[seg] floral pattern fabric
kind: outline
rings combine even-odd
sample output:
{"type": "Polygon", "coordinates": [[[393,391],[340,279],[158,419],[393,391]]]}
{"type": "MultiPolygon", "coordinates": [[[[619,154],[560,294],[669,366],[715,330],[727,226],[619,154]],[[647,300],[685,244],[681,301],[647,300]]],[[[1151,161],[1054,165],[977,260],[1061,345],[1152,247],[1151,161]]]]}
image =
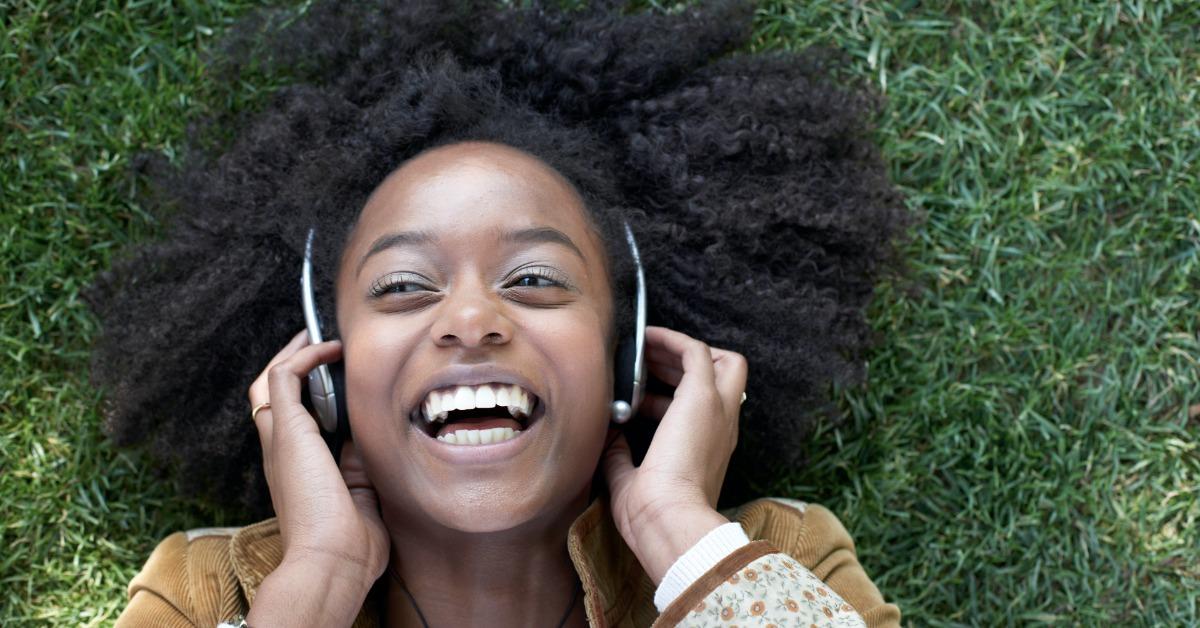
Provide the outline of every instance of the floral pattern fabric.
{"type": "Polygon", "coordinates": [[[760,557],[733,574],[692,609],[678,626],[691,628],[744,626],[821,628],[828,627],[866,627],[862,617],[834,591],[803,566],[786,554],[772,553],[760,557]]]}

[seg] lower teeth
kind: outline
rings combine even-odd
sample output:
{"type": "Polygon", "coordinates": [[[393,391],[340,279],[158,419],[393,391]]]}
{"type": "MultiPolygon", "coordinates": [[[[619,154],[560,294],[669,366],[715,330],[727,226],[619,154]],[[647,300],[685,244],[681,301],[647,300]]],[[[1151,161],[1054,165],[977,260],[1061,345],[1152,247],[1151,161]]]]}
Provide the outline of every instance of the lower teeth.
{"type": "Polygon", "coordinates": [[[477,430],[458,430],[454,432],[448,432],[437,436],[438,440],[451,444],[462,445],[469,445],[490,444],[502,442],[512,439],[522,431],[506,427],[477,430]]]}

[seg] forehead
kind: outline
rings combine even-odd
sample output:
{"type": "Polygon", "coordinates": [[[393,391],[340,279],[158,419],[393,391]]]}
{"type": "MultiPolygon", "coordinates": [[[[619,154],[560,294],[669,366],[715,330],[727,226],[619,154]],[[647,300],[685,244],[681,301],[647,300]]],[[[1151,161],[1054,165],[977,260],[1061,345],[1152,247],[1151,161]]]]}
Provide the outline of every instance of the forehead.
{"type": "Polygon", "coordinates": [[[514,148],[485,142],[463,142],[430,150],[411,159],[387,177],[373,193],[364,206],[346,250],[347,259],[379,234],[394,231],[424,231],[443,236],[547,226],[560,230],[598,256],[600,247],[583,201],[572,184],[541,160],[514,148]]]}

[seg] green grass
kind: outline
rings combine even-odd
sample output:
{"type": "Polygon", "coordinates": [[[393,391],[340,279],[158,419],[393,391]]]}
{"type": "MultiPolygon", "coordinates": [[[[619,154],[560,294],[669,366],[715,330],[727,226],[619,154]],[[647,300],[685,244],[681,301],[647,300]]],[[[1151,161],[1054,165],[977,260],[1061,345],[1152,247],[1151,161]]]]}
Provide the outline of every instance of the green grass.
{"type": "MultiPolygon", "coordinates": [[[[848,51],[854,75],[884,91],[889,100],[878,132],[897,182],[924,219],[907,248],[910,270],[885,284],[870,314],[881,341],[871,360],[869,387],[840,394],[848,421],[818,434],[809,446],[812,462],[774,489],[834,507],[852,531],[867,570],[916,625],[1093,624],[1108,620],[1134,624],[1200,624],[1200,383],[1200,329],[1194,297],[1200,293],[1200,2],[1015,2],[859,3],[763,1],[755,46],[778,49],[828,44],[848,51]]],[[[100,436],[99,397],[87,386],[87,346],[97,326],[77,294],[119,246],[155,230],[155,221],[137,206],[129,156],[145,150],[175,153],[188,120],[204,110],[253,99],[263,85],[240,85],[235,93],[215,93],[201,55],[248,2],[51,2],[0,3],[0,105],[3,109],[0,164],[0,522],[0,624],[110,624],[124,604],[123,589],[156,541],[170,530],[210,524],[224,515],[176,499],[166,481],[146,472],[135,454],[114,451],[100,436]]]]}

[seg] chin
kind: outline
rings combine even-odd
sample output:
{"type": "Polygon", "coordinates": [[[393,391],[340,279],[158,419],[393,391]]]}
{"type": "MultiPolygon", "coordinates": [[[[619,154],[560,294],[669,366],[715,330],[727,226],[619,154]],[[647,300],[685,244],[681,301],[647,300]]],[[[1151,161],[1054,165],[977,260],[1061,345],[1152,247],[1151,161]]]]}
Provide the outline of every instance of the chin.
{"type": "Polygon", "coordinates": [[[497,481],[465,482],[455,487],[447,487],[428,503],[422,504],[427,515],[442,527],[459,532],[476,534],[497,533],[550,525],[568,515],[573,519],[578,513],[566,513],[567,509],[575,508],[580,498],[586,499],[587,485],[578,490],[561,487],[531,485],[527,478],[523,481],[497,481]]]}

